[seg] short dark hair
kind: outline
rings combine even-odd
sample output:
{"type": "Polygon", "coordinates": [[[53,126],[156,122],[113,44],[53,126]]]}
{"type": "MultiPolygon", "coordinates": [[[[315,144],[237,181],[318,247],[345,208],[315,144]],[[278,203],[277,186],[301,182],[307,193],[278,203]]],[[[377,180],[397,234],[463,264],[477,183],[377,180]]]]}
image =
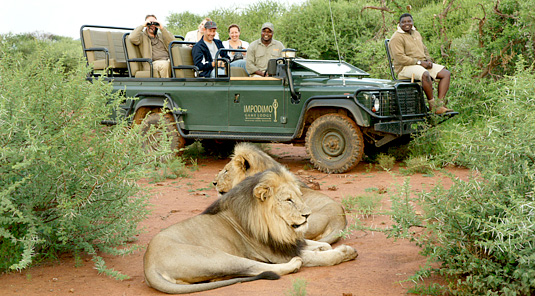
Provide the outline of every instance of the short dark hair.
{"type": "Polygon", "coordinates": [[[399,19],[399,22],[401,22],[401,19],[405,17],[411,17],[409,18],[413,19],[412,15],[409,13],[405,13],[401,15],[399,19]]]}
{"type": "Polygon", "coordinates": [[[153,18],[157,19],[155,15],[149,14],[150,15],[146,15],[145,20],[146,20],[150,17],[155,17],[153,18]]]}

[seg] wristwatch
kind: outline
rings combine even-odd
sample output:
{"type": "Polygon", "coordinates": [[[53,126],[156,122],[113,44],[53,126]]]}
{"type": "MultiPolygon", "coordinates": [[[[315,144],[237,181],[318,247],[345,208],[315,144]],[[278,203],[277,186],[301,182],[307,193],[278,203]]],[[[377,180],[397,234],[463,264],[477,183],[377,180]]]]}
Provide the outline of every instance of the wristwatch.
{"type": "Polygon", "coordinates": [[[421,61],[419,59],[416,64],[419,65],[421,65],[421,61]]]}

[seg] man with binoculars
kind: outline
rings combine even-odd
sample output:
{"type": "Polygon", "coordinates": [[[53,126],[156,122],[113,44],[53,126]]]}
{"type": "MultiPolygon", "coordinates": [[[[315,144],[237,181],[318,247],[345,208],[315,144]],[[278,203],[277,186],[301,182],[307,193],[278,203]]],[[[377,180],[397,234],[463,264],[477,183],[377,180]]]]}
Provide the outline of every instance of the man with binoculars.
{"type": "MultiPolygon", "coordinates": [[[[171,74],[169,53],[168,50],[169,43],[174,40],[174,35],[172,34],[159,23],[154,15],[147,15],[144,24],[137,27],[130,35],[130,39],[132,43],[140,47],[142,58],[150,58],[153,62],[153,75],[157,78],[169,78],[171,74]]],[[[151,66],[147,63],[142,63],[144,71],[149,71],[151,66]]]]}

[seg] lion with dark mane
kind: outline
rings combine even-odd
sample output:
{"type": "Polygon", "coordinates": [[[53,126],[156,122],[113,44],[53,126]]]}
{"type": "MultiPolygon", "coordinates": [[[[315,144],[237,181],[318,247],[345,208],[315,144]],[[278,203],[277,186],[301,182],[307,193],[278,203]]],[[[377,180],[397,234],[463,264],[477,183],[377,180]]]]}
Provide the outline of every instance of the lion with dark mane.
{"type": "MultiPolygon", "coordinates": [[[[347,225],[347,221],[344,210],[342,205],[333,200],[323,193],[316,191],[301,183],[300,188],[303,194],[303,200],[311,209],[312,213],[308,220],[309,226],[304,238],[308,239],[332,244],[340,239],[340,234],[347,225]]],[[[229,163],[219,172],[214,182],[217,191],[222,194],[228,191],[235,186],[245,178],[270,168],[283,166],[256,146],[249,143],[240,143],[235,146],[234,152],[229,163]]]]}
{"type": "Polygon", "coordinates": [[[151,240],[144,257],[144,268],[146,283],[151,287],[163,292],[176,294],[197,292],[230,285],[236,283],[264,279],[277,279],[282,275],[295,272],[302,266],[329,266],[357,258],[357,251],[351,247],[342,245],[332,250],[328,244],[305,240],[303,236],[308,226],[307,220],[311,210],[302,202],[300,186],[297,179],[283,167],[277,167],[247,178],[217,200],[202,213],[164,229],[151,240]]]}

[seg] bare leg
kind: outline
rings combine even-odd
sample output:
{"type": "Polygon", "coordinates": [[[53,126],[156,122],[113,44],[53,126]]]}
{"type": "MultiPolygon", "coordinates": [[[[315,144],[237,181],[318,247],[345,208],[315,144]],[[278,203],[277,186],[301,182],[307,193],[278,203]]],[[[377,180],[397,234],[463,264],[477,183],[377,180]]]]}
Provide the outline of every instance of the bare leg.
{"type": "Polygon", "coordinates": [[[432,80],[430,75],[429,72],[426,71],[422,76],[422,87],[426,95],[428,100],[433,100],[433,80],[432,80]]]}
{"type": "Polygon", "coordinates": [[[437,75],[437,79],[441,79],[438,85],[438,97],[439,101],[443,101],[449,89],[451,72],[446,69],[442,69],[437,75]]]}

